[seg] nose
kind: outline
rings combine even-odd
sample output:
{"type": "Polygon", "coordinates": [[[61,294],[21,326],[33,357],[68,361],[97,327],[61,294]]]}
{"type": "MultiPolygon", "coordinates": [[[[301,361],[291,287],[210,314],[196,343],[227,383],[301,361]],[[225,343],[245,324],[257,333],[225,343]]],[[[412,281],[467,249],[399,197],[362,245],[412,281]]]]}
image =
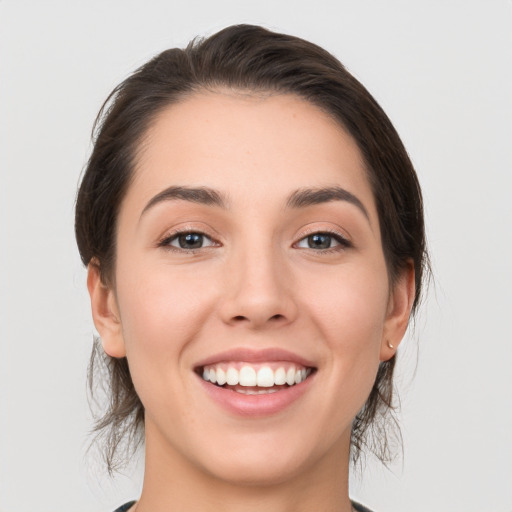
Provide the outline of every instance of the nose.
{"type": "Polygon", "coordinates": [[[232,325],[242,325],[254,330],[287,325],[294,321],[297,315],[297,305],[293,295],[291,274],[282,255],[278,254],[269,247],[265,250],[249,250],[231,259],[226,270],[224,294],[220,306],[220,312],[223,322],[232,325]]]}

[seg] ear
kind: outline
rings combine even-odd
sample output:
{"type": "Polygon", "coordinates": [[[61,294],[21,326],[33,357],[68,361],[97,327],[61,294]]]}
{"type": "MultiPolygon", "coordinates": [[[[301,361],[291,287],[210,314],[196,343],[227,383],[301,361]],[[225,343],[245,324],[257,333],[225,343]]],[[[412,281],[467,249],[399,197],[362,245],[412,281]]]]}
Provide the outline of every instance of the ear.
{"type": "Polygon", "coordinates": [[[381,344],[380,361],[386,361],[395,355],[397,348],[405,334],[408,324],[414,300],[415,292],[415,274],[413,262],[411,260],[407,266],[401,273],[392,290],[389,298],[387,314],[385,322],[381,344]]]}
{"type": "Polygon", "coordinates": [[[109,356],[117,358],[125,357],[126,353],[119,313],[114,291],[101,281],[99,262],[91,261],[88,266],[87,285],[90,296],[93,319],[96,328],[101,338],[103,349],[109,356]]]}

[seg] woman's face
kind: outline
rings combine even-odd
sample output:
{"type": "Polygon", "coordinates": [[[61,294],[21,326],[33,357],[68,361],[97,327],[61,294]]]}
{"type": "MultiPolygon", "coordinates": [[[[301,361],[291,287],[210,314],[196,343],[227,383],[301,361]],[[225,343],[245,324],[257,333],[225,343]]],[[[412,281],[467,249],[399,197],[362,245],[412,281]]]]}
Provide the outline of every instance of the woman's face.
{"type": "Polygon", "coordinates": [[[103,287],[93,266],[88,274],[94,315],[106,352],[115,357],[127,356],[135,388],[145,408],[148,464],[164,464],[224,480],[251,483],[281,481],[314,471],[333,473],[348,456],[352,421],[370,393],[380,362],[394,355],[387,342],[397,346],[406,327],[413,291],[411,271],[390,290],[374,199],[356,143],[338,124],[316,107],[290,94],[261,97],[223,91],[194,95],[162,111],[149,130],[138,155],[134,178],[122,203],[118,220],[115,289],[103,287]]]}

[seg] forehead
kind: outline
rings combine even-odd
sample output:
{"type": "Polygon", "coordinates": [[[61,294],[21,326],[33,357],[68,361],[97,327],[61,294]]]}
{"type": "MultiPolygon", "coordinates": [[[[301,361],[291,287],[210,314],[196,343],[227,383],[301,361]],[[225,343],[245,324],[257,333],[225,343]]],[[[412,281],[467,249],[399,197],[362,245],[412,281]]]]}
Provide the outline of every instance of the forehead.
{"type": "Polygon", "coordinates": [[[262,96],[230,91],[195,93],[160,112],[150,126],[140,147],[136,161],[134,180],[127,195],[138,195],[141,202],[171,185],[206,186],[225,192],[227,197],[262,198],[267,202],[304,187],[340,186],[357,195],[371,213],[374,208],[373,197],[359,149],[353,138],[331,117],[316,106],[294,95],[275,94],[262,96]]]}

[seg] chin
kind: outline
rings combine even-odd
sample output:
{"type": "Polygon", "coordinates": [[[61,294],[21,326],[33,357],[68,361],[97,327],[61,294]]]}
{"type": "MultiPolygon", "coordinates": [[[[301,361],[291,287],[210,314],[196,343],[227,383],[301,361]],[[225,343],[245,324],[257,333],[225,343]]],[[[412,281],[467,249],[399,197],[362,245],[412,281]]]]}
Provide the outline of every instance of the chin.
{"type": "Polygon", "coordinates": [[[344,439],[338,439],[338,443],[325,439],[319,443],[317,435],[312,438],[292,432],[286,431],[269,431],[240,436],[237,440],[232,434],[228,439],[210,444],[210,450],[202,453],[203,457],[201,464],[203,468],[210,476],[223,482],[241,486],[271,486],[283,484],[309,474],[313,468],[319,468],[325,465],[338,465],[347,444],[344,439]]]}
{"type": "Polygon", "coordinates": [[[304,471],[309,464],[307,460],[301,460],[296,456],[290,456],[277,452],[262,454],[260,448],[260,454],[256,454],[252,457],[247,454],[235,457],[220,457],[205,468],[209,472],[211,476],[226,483],[239,486],[246,486],[263,487],[277,485],[284,483],[291,480],[304,471]]]}

